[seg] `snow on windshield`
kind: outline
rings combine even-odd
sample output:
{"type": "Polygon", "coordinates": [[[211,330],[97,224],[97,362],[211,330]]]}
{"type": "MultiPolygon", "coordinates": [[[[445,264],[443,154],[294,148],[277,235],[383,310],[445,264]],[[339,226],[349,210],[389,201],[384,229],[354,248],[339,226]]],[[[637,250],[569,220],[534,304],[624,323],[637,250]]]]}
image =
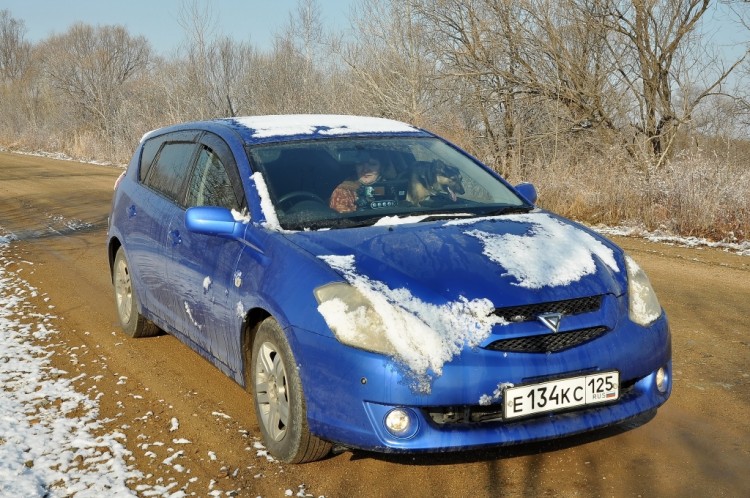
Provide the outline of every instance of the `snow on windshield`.
{"type": "Polygon", "coordinates": [[[254,130],[253,136],[259,138],[278,136],[290,136],[319,134],[324,135],[337,135],[357,133],[415,132],[417,129],[405,123],[387,119],[371,117],[339,115],[277,115],[275,116],[263,116],[241,117],[235,118],[235,121],[248,128],[254,130]]]}
{"type": "Polygon", "coordinates": [[[281,227],[268,190],[264,177],[259,171],[251,175],[251,180],[255,183],[256,189],[260,198],[261,209],[265,219],[265,224],[267,228],[278,231],[281,231],[281,227]]]}
{"type": "MultiPolygon", "coordinates": [[[[369,300],[374,310],[382,320],[383,328],[378,332],[385,335],[395,350],[395,359],[405,365],[412,380],[412,388],[419,392],[430,393],[432,379],[442,374],[443,365],[461,352],[464,347],[474,347],[489,336],[494,325],[505,323],[502,319],[492,314],[495,306],[487,299],[475,299],[470,301],[465,298],[439,305],[424,302],[405,288],[392,289],[382,282],[370,278],[357,272],[354,256],[319,256],[330,266],[341,273],[347,281],[369,300]]],[[[365,316],[361,309],[350,310],[341,302],[335,299],[321,304],[318,309],[330,324],[342,324],[345,330],[365,316]]]]}
{"type": "MultiPolygon", "coordinates": [[[[574,226],[564,223],[545,213],[532,213],[506,216],[502,220],[530,224],[531,228],[523,235],[489,233],[476,229],[465,232],[483,242],[483,254],[504,268],[507,275],[515,279],[519,287],[534,289],[568,285],[596,272],[595,257],[615,272],[620,272],[612,250],[588,233],[574,226]]],[[[455,225],[463,222],[448,222],[455,225]]]]}

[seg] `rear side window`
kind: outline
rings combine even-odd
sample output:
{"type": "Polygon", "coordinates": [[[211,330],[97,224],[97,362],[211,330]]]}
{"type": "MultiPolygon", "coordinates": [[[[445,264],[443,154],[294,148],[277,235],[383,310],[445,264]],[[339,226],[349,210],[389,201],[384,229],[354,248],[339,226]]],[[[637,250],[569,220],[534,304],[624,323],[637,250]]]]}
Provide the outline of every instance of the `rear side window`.
{"type": "Polygon", "coordinates": [[[181,204],[180,194],[182,190],[182,186],[189,171],[192,158],[196,148],[196,143],[165,143],[158,154],[155,163],[151,168],[145,183],[150,187],[160,192],[169,198],[181,204]]]}

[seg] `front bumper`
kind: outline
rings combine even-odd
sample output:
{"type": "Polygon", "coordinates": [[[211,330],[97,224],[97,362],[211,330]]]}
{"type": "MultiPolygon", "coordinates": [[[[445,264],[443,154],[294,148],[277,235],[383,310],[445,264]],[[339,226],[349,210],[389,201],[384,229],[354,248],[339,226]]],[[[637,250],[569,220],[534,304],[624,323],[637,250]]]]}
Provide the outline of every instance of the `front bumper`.
{"type": "Polygon", "coordinates": [[[671,341],[667,317],[663,316],[648,328],[642,328],[628,321],[597,340],[565,351],[549,354],[505,353],[478,348],[466,351],[445,365],[441,376],[434,378],[430,394],[415,392],[403,368],[386,357],[344,346],[334,339],[298,329],[291,329],[306,398],[310,430],[319,437],[348,447],[385,452],[410,452],[447,451],[517,444],[568,436],[614,425],[654,410],[665,402],[671,394],[671,341]],[[521,384],[608,370],[618,370],[620,374],[620,399],[610,404],[585,407],[565,412],[545,414],[523,420],[503,421],[501,413],[502,397],[494,396],[490,406],[480,404],[479,399],[497,392],[499,383],[521,384]],[[400,438],[386,429],[385,418],[393,408],[402,408],[411,417],[412,425],[400,438]],[[666,383],[661,392],[656,386],[656,372],[660,367],[666,371],[666,383]]]}

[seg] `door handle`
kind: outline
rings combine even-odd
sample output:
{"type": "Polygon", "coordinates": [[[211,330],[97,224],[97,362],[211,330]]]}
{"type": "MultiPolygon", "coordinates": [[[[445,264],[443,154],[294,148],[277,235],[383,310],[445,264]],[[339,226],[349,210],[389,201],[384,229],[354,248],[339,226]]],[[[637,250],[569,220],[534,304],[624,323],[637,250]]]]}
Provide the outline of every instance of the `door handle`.
{"type": "Polygon", "coordinates": [[[168,237],[172,245],[176,245],[181,244],[182,241],[180,233],[178,230],[173,230],[168,233],[168,237]]]}
{"type": "Polygon", "coordinates": [[[127,208],[127,213],[129,218],[135,217],[137,213],[136,206],[134,205],[132,205],[127,208]]]}

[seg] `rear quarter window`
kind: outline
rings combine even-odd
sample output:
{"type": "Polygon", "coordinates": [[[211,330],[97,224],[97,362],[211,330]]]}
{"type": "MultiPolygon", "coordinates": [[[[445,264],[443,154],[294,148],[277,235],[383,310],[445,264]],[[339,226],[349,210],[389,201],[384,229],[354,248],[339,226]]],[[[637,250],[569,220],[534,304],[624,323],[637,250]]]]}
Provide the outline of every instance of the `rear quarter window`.
{"type": "Polygon", "coordinates": [[[153,163],[157,153],[163,141],[161,140],[148,140],[143,146],[141,156],[139,174],[139,181],[144,182],[153,163]]]}
{"type": "Polygon", "coordinates": [[[170,142],[192,142],[196,141],[201,132],[197,130],[184,130],[160,135],[146,140],[141,150],[139,165],[139,172],[138,177],[140,182],[145,183],[149,172],[154,163],[156,157],[163,144],[170,142]]]}
{"type": "Polygon", "coordinates": [[[196,144],[192,142],[188,143],[183,142],[179,143],[165,143],[159,152],[153,165],[148,173],[145,184],[176,202],[181,203],[180,201],[183,183],[188,175],[194,153],[196,149],[196,144]]]}

